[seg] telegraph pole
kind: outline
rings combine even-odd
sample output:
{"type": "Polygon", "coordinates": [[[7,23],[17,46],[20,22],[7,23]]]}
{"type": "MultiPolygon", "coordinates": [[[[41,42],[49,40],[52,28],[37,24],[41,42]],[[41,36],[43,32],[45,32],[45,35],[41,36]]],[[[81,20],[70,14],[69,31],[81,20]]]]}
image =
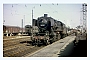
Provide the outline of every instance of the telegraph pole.
{"type": "Polygon", "coordinates": [[[32,10],[32,39],[33,37],[33,8],[32,10]]]}
{"type": "Polygon", "coordinates": [[[33,25],[33,8],[32,10],[32,27],[33,25]]]}
{"type": "Polygon", "coordinates": [[[6,20],[3,20],[3,26],[5,21],[6,20]]]}
{"type": "Polygon", "coordinates": [[[83,15],[83,32],[87,31],[87,4],[85,2],[83,5],[82,3],[83,11],[82,9],[83,15]]]}
{"type": "Polygon", "coordinates": [[[80,11],[80,28],[82,33],[83,28],[83,24],[82,15],[82,11],[80,11]]]}
{"type": "Polygon", "coordinates": [[[25,14],[24,16],[24,27],[25,25],[25,14]]]}
{"type": "Polygon", "coordinates": [[[23,33],[23,18],[22,20],[22,35],[23,33]]]}

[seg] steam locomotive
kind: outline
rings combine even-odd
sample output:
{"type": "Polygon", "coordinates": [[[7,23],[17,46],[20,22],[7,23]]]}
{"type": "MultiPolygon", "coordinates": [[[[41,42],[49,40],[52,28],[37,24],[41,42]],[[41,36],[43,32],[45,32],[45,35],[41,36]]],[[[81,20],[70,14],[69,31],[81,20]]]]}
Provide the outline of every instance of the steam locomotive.
{"type": "Polygon", "coordinates": [[[37,29],[38,31],[37,32],[33,32],[35,29],[32,29],[32,37],[31,36],[32,41],[32,45],[38,45],[42,44],[47,45],[52,43],[55,42],[55,41],[65,37],[66,35],[67,37],[67,28],[65,24],[60,21],[58,21],[52,18],[53,17],[48,17],[47,14],[43,14],[45,15],[41,17],[36,18],[38,19],[33,19],[32,27],[36,27],[35,26],[39,29],[37,29]]]}

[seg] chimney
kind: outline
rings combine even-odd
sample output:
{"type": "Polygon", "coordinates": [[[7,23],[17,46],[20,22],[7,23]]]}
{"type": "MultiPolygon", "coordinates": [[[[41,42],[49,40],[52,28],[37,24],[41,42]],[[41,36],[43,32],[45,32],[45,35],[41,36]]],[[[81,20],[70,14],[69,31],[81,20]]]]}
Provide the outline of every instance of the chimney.
{"type": "Polygon", "coordinates": [[[44,14],[44,17],[47,17],[48,14],[44,14]]]}

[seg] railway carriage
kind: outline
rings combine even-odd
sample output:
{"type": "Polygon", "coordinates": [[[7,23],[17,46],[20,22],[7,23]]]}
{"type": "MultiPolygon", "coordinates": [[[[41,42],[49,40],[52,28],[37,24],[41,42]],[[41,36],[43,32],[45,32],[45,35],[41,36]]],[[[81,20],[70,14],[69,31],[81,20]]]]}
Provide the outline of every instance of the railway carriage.
{"type": "Polygon", "coordinates": [[[31,35],[31,29],[32,29],[31,25],[26,25],[25,28],[25,32],[29,35],[31,35]]]}

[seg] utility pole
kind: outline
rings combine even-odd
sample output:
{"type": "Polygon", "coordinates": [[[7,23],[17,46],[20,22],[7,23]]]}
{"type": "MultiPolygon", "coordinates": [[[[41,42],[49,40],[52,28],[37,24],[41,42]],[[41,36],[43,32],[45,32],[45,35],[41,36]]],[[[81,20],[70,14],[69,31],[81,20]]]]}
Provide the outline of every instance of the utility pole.
{"type": "Polygon", "coordinates": [[[23,18],[22,20],[22,35],[23,33],[23,18]]]}
{"type": "Polygon", "coordinates": [[[83,27],[82,29],[83,24],[82,17],[82,11],[80,11],[80,28],[82,33],[83,27]]]}
{"type": "Polygon", "coordinates": [[[3,26],[5,21],[6,20],[3,20],[3,26]]]}
{"type": "Polygon", "coordinates": [[[24,27],[25,25],[25,14],[24,16],[24,27]]]}
{"type": "Polygon", "coordinates": [[[32,10],[32,39],[33,37],[33,8],[32,10]]]}
{"type": "Polygon", "coordinates": [[[32,27],[33,25],[33,8],[32,10],[32,27]]]}
{"type": "Polygon", "coordinates": [[[83,11],[82,9],[83,15],[83,32],[87,31],[87,4],[85,2],[83,5],[82,3],[83,11]]]}

